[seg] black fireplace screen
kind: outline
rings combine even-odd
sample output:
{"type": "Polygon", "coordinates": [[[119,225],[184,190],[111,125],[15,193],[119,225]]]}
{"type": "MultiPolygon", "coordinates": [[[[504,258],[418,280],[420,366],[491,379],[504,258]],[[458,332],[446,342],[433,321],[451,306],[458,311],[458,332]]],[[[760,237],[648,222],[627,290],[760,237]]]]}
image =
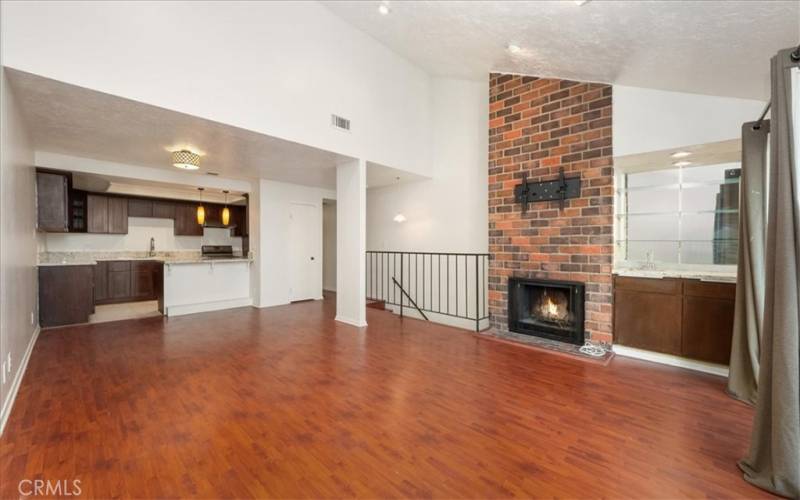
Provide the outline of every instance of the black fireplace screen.
{"type": "Polygon", "coordinates": [[[517,278],[509,278],[508,295],[508,325],[511,332],[537,336],[577,344],[584,344],[584,284],[575,282],[517,278]]]}

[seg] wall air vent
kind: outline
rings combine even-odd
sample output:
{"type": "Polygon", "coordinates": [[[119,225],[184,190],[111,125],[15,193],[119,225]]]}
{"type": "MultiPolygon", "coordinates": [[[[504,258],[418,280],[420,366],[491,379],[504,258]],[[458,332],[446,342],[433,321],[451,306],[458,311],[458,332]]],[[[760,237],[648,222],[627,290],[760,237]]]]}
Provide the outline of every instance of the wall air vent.
{"type": "Polygon", "coordinates": [[[350,120],[334,114],[331,114],[331,125],[335,128],[345,131],[350,131],[350,120]]]}

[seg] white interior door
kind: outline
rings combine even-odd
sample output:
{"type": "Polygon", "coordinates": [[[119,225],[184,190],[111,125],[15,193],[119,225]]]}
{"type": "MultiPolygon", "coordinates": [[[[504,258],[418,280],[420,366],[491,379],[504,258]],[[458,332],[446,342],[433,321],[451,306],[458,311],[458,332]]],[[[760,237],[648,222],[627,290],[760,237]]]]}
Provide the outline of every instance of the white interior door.
{"type": "Polygon", "coordinates": [[[290,280],[290,301],[314,299],[319,298],[317,271],[320,261],[317,245],[318,235],[314,233],[320,228],[317,222],[317,208],[311,204],[291,204],[289,230],[290,280]]]}

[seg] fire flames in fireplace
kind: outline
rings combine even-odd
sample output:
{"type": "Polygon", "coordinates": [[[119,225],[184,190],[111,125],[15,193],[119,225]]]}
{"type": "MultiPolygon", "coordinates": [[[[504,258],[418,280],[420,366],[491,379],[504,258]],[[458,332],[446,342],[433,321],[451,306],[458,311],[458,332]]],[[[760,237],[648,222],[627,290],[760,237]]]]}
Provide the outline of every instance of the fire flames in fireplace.
{"type": "Polygon", "coordinates": [[[560,323],[569,320],[568,303],[568,298],[566,294],[560,291],[546,290],[538,297],[538,303],[532,309],[533,315],[549,321],[560,323]]]}

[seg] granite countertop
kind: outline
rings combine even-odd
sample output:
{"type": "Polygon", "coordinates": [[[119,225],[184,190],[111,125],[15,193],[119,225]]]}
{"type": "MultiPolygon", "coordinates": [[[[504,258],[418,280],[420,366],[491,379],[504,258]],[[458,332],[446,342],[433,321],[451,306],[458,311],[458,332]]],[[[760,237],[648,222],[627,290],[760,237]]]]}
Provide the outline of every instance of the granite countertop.
{"type": "Polygon", "coordinates": [[[38,258],[38,267],[95,265],[99,261],[119,261],[123,260],[154,261],[162,262],[169,265],[178,264],[191,264],[225,262],[251,262],[250,258],[242,256],[226,259],[211,259],[202,257],[199,252],[191,251],[165,252],[156,252],[156,256],[149,256],[147,252],[95,252],[88,251],[84,252],[55,252],[39,253],[38,258]]]}
{"type": "Polygon", "coordinates": [[[626,268],[613,268],[613,274],[620,276],[648,278],[656,279],[669,278],[697,279],[703,281],[711,282],[732,283],[736,282],[736,271],[713,271],[696,269],[648,269],[626,268]]]}
{"type": "Polygon", "coordinates": [[[194,264],[205,263],[212,263],[210,264],[223,263],[250,262],[253,260],[246,257],[235,257],[231,258],[205,258],[183,259],[163,259],[163,262],[168,265],[194,264]]]}

